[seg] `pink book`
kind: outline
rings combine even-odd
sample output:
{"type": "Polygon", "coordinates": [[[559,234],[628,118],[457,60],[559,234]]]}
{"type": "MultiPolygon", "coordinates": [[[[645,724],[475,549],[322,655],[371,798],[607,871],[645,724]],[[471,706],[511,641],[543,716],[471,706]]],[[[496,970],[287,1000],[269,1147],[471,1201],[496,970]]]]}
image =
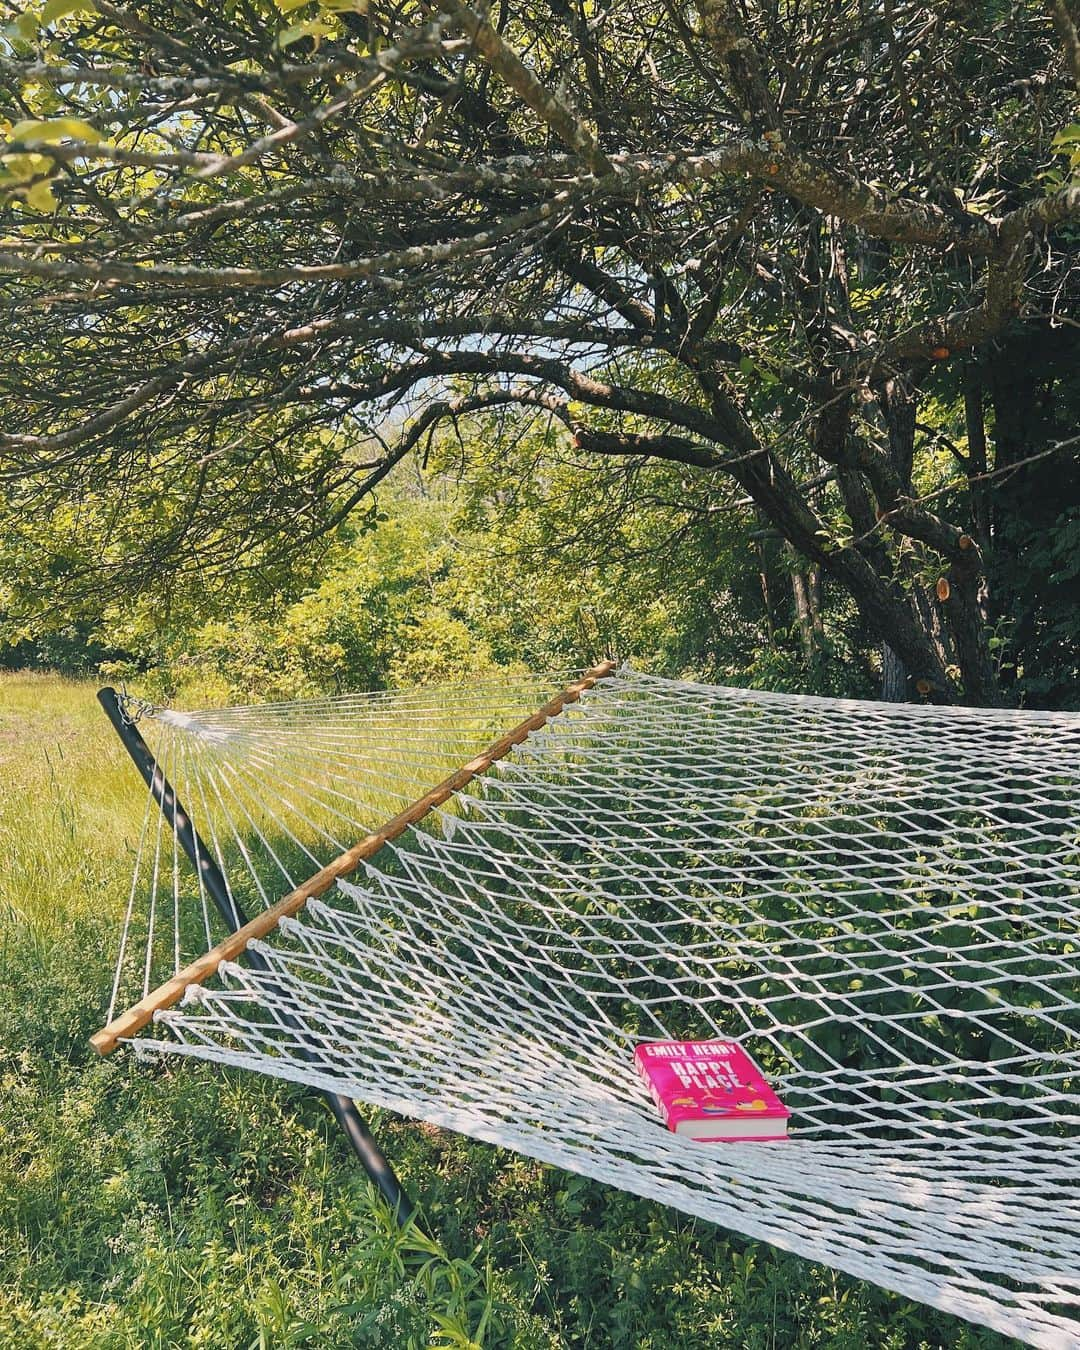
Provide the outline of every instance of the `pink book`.
{"type": "Polygon", "coordinates": [[[786,1140],[790,1112],[765,1082],[758,1066],[737,1042],[723,1040],[650,1042],[635,1047],[635,1064],[650,1091],[669,1130],[696,1141],[786,1140]]]}

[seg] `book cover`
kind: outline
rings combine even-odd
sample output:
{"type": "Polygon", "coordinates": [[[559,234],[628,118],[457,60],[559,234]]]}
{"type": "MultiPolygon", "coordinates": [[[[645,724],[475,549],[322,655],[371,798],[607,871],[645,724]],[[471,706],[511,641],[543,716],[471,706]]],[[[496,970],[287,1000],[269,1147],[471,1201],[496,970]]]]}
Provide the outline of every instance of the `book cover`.
{"type": "Polygon", "coordinates": [[[723,1142],[761,1141],[786,1139],[790,1112],[766,1083],[756,1063],[737,1042],[721,1040],[649,1042],[635,1047],[635,1063],[670,1131],[696,1141],[723,1142]]]}

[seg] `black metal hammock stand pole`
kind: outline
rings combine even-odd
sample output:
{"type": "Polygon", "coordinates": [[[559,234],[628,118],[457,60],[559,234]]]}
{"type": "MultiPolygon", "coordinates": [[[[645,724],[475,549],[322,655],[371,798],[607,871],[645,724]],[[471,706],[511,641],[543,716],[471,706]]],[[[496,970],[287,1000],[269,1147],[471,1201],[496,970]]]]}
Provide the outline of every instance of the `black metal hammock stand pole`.
{"type": "MultiPolygon", "coordinates": [[[[150,749],[134,724],[125,714],[116,690],[108,686],[99,691],[97,697],[124,746],[173,830],[179,843],[197,871],[223,919],[234,931],[247,923],[247,918],[229,891],[223,874],[199,835],[150,749]]],[[[367,1174],[391,1207],[399,1225],[404,1226],[414,1215],[414,1206],[351,1099],[328,1091],[320,1090],[367,1174]]],[[[258,952],[248,949],[242,955],[255,970],[266,971],[269,965],[258,952]]],[[[289,1025],[302,1033],[303,1028],[295,1019],[287,1018],[289,1025]]],[[[303,1058],[313,1061],[315,1057],[301,1048],[303,1058]]]]}

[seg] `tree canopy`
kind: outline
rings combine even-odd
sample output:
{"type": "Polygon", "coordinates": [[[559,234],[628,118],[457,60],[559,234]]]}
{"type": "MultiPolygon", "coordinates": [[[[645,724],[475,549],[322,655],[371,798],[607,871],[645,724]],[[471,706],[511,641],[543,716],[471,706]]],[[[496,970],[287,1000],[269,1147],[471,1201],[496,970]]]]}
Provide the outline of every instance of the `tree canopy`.
{"type": "MultiPolygon", "coordinates": [[[[463,417],[515,436],[525,416],[559,427],[561,451],[683,511],[749,513],[758,532],[789,546],[809,621],[822,580],[845,593],[921,695],[992,703],[1003,695],[991,636],[1022,584],[995,574],[995,558],[1053,533],[1080,498],[1075,449],[1080,131],[1080,42],[1075,1],[734,0],[553,0],[531,5],[270,0],[120,5],[52,0],[22,9],[4,32],[0,268],[7,331],[0,376],[6,406],[0,449],[6,515],[32,559],[46,519],[93,548],[55,548],[47,562],[57,591],[141,585],[167,567],[179,576],[302,552],[358,510],[397,464],[463,417]]],[[[1020,604],[1011,620],[1034,631],[1051,621],[1020,604]]]]}

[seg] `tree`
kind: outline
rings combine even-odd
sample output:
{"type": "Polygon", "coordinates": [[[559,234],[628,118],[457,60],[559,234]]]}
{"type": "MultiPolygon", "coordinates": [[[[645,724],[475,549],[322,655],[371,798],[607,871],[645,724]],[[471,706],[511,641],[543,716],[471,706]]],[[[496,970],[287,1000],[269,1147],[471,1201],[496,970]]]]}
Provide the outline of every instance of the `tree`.
{"type": "MultiPolygon", "coordinates": [[[[163,567],[232,567],[267,545],[299,552],[362,506],[385,476],[442,424],[469,413],[499,420],[524,411],[559,422],[580,455],[618,463],[639,483],[658,461],[706,484],[717,509],[749,499],[763,529],[797,552],[800,613],[809,625],[820,577],[848,593],[901,672],[928,698],[993,702],[1003,696],[989,638],[996,603],[987,586],[998,537],[994,474],[1076,451],[1076,439],[1057,434],[998,465],[1011,413],[994,365],[1009,350],[1018,369],[1047,347],[1066,381],[1080,190],[1068,177],[1080,59],[1075,1],[907,3],[902,0],[790,0],[786,3],[558,0],[489,10],[452,0],[395,4],[248,0],[124,6],[50,0],[7,28],[2,273],[9,334],[0,370],[8,406],[0,454],[10,502],[30,521],[66,500],[121,514],[129,494],[165,494],[128,569],[133,582],[163,567]]],[[[84,565],[55,584],[91,585],[96,568],[84,565]]]]}

